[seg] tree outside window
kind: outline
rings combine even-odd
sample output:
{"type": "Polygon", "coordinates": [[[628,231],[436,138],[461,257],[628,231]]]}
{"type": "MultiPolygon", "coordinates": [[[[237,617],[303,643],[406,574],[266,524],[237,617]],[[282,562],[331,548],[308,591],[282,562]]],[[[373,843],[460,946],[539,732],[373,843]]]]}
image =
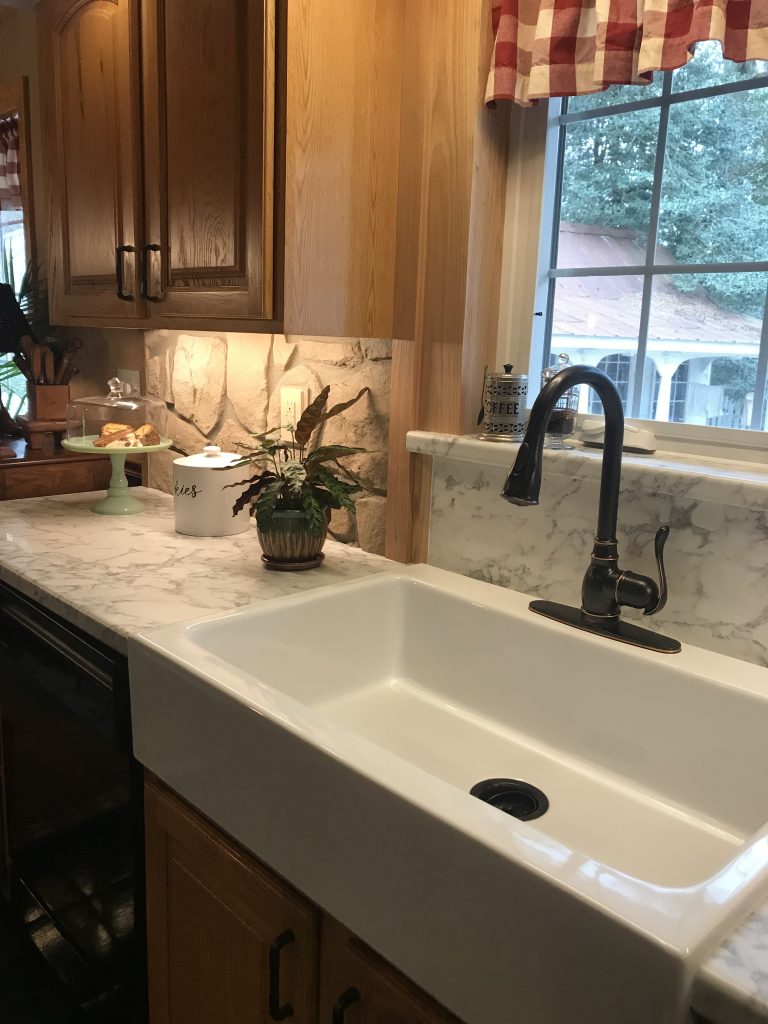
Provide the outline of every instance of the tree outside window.
{"type": "Polygon", "coordinates": [[[719,43],[701,43],[687,67],[659,75],[648,88],[615,87],[603,93],[562,101],[553,232],[545,243],[550,251],[546,330],[552,351],[568,351],[573,361],[608,366],[621,391],[627,415],[709,425],[764,429],[768,335],[766,300],[768,281],[768,62],[736,64],[722,59],[719,43]]]}

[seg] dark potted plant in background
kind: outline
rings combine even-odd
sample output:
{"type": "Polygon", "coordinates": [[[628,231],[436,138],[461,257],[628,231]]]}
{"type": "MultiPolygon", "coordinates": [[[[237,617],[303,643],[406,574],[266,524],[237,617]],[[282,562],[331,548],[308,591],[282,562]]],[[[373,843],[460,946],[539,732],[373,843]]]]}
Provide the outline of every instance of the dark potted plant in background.
{"type": "Polygon", "coordinates": [[[234,466],[252,465],[260,469],[255,475],[232,486],[245,488],[233,505],[233,516],[251,503],[263,552],[262,559],[268,569],[293,571],[312,568],[320,564],[324,557],[322,550],[326,538],[331,510],[344,508],[354,514],[355,508],[352,496],[363,489],[338,460],[366,451],[362,448],[316,444],[320,429],[325,422],[354,405],[370,388],[364,387],[354,399],[336,405],[326,411],[331,386],[326,386],[303,413],[297,424],[271,430],[255,436],[256,447],[245,455],[234,466]],[[290,433],[291,442],[278,439],[282,429],[290,433]]]}

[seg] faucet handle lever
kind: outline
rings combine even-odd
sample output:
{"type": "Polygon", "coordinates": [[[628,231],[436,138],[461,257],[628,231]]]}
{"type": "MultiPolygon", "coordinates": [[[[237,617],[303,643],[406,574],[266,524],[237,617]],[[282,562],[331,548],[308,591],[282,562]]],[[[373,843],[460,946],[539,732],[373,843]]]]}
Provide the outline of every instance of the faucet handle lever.
{"type": "Polygon", "coordinates": [[[654,604],[644,609],[644,614],[649,615],[654,614],[663,609],[666,604],[668,595],[668,589],[663,554],[665,545],[669,536],[670,530],[669,525],[662,525],[658,530],[655,537],[654,546],[659,577],[658,598],[654,604]]]}

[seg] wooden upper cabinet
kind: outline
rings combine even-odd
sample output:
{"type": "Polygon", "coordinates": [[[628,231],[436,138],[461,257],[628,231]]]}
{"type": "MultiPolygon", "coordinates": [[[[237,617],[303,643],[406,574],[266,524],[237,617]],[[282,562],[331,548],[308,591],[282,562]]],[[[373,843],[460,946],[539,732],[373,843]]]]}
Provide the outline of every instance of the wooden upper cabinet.
{"type": "MultiPolygon", "coordinates": [[[[287,84],[285,158],[285,333],[392,338],[394,329],[396,248],[397,240],[403,55],[406,11],[413,0],[290,0],[287,11],[287,84]]],[[[418,189],[420,181],[414,178],[407,187],[418,189]]]]}
{"type": "Polygon", "coordinates": [[[148,314],[153,320],[191,317],[225,321],[229,318],[271,319],[273,312],[275,29],[274,0],[144,0],[142,7],[145,232],[148,314]]]}
{"type": "Polygon", "coordinates": [[[131,318],[143,315],[133,251],[138,243],[140,204],[138,193],[140,174],[138,50],[139,13],[137,0],[50,0],[41,7],[41,71],[45,96],[50,228],[49,284],[52,320],[67,323],[72,317],[131,318]],[[116,263],[119,246],[129,247],[122,255],[123,293],[131,299],[119,299],[116,263]]]}
{"type": "Polygon", "coordinates": [[[414,281],[422,175],[415,159],[400,159],[413,148],[417,117],[402,79],[410,17],[418,22],[422,7],[405,0],[82,0],[40,0],[39,13],[51,218],[49,289],[54,322],[86,325],[253,330],[340,336],[394,337],[397,280],[414,281]],[[117,266],[123,275],[125,299],[120,300],[117,266]]]}

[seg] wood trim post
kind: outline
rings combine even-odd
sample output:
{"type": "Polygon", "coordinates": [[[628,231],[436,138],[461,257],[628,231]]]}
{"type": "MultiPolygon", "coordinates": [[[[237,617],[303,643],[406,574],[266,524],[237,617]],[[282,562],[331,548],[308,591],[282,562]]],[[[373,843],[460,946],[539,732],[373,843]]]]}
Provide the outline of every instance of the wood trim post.
{"type": "Polygon", "coordinates": [[[510,113],[504,104],[490,111],[483,102],[492,49],[491,0],[455,0],[450,4],[425,0],[409,5],[405,36],[404,86],[401,113],[401,152],[396,285],[397,335],[393,351],[392,404],[390,431],[386,554],[402,562],[424,561],[427,554],[432,465],[423,457],[409,455],[405,448],[405,433],[412,428],[462,434],[473,429],[481,396],[483,368],[495,361],[510,113]]]}

